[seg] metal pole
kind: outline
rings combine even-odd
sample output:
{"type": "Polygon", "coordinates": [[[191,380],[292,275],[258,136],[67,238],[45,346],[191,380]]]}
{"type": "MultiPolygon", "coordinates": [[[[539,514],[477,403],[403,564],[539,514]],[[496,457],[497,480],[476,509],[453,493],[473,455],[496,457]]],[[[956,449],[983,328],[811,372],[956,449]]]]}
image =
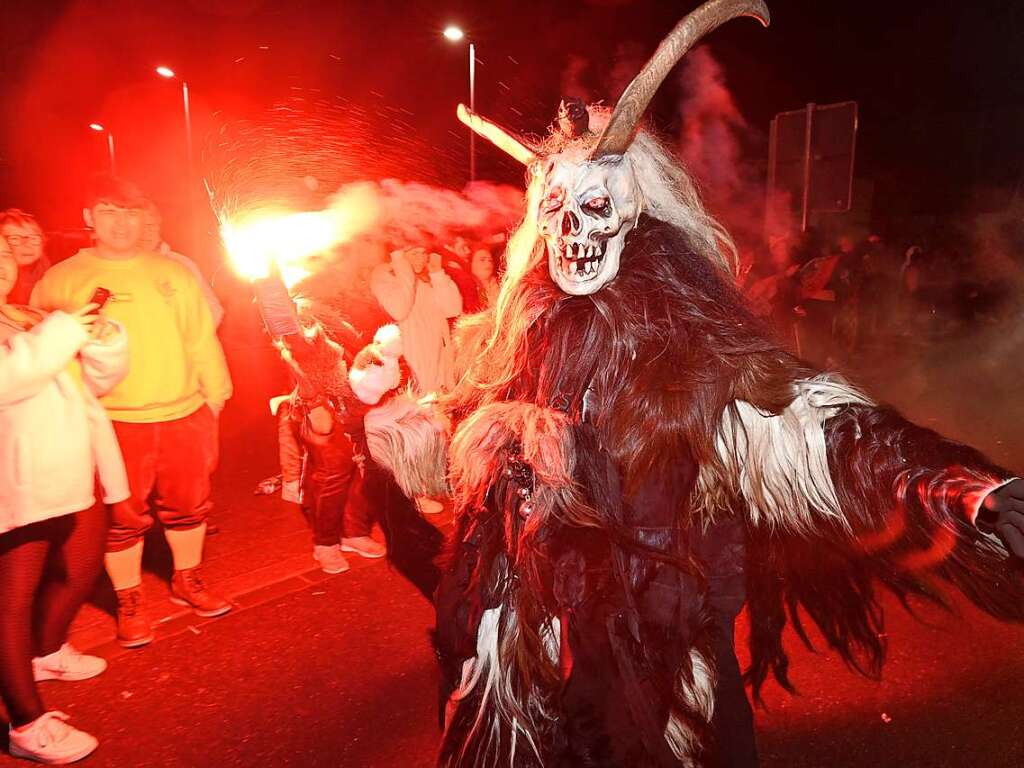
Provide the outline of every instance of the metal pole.
{"type": "Polygon", "coordinates": [[[193,150],[193,142],[190,103],[188,83],[183,81],[182,87],[186,136],[186,143],[190,174],[194,165],[193,150]]]}
{"type": "Polygon", "coordinates": [[[815,107],[815,103],[808,103],[806,107],[805,120],[805,135],[803,181],[801,221],[801,233],[806,232],[807,228],[809,212],[809,200],[812,160],[811,156],[813,115],[815,107]]]}
{"type": "Polygon", "coordinates": [[[112,133],[108,130],[108,148],[111,174],[116,176],[115,148],[114,143],[114,138],[112,133]]]}
{"type": "Polygon", "coordinates": [[[192,241],[191,257],[202,263],[202,257],[200,253],[200,239],[196,209],[196,193],[194,181],[194,160],[192,127],[189,88],[187,82],[183,80],[182,87],[185,127],[188,170],[187,179],[187,189],[192,241]]]}
{"type": "MultiPolygon", "coordinates": [[[[475,112],[475,45],[470,41],[469,48],[469,77],[470,99],[470,107],[471,111],[475,112]]],[[[475,132],[470,130],[470,181],[475,181],[476,176],[475,155],[475,132]]]]}

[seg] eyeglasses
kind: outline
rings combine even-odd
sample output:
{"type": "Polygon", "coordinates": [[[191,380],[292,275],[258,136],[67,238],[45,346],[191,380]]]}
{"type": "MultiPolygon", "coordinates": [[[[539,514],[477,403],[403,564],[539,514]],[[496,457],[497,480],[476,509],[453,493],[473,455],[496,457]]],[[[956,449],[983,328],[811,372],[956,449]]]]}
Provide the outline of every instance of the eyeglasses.
{"type": "Polygon", "coordinates": [[[43,237],[40,235],[30,235],[26,236],[18,235],[12,235],[4,237],[11,246],[17,246],[23,243],[27,243],[33,245],[40,245],[43,241],[43,237]]]}

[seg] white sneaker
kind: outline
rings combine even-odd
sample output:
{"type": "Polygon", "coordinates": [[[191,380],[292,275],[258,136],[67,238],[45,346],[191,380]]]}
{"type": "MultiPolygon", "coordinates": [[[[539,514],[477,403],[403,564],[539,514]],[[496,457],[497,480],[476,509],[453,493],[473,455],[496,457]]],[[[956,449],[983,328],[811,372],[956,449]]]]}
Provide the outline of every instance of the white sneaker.
{"type": "Polygon", "coordinates": [[[60,649],[46,656],[33,658],[32,663],[34,678],[36,682],[49,680],[76,681],[92,678],[102,673],[107,667],[107,662],[100,657],[84,654],[80,652],[67,642],[60,649]]]}
{"type": "Polygon", "coordinates": [[[9,751],[12,756],[25,758],[48,764],[61,765],[71,763],[86,757],[97,748],[98,742],[96,738],[67,724],[68,715],[59,711],[48,711],[23,729],[9,728],[9,751]]]}
{"type": "Polygon", "coordinates": [[[323,572],[329,574],[337,574],[349,570],[349,565],[346,559],[342,553],[340,544],[329,546],[315,545],[313,555],[314,559],[319,563],[323,572]]]}
{"type": "Polygon", "coordinates": [[[385,556],[387,551],[385,546],[368,536],[359,536],[361,537],[341,538],[341,552],[353,552],[365,558],[374,559],[380,558],[385,556]]]}
{"type": "Polygon", "coordinates": [[[416,498],[415,502],[418,509],[422,514],[437,514],[443,511],[444,505],[440,502],[434,499],[425,496],[421,496],[416,498]]]}

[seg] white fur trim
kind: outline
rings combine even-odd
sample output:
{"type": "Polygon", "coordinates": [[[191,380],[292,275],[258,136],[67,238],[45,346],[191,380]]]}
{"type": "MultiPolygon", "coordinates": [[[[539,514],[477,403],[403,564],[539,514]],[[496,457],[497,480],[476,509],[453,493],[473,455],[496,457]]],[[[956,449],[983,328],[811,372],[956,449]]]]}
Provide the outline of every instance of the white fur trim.
{"type": "MultiPolygon", "coordinates": [[[[823,423],[846,404],[873,404],[867,397],[835,374],[823,374],[795,383],[795,397],[788,407],[778,415],[762,412],[747,402],[738,400],[725,410],[719,427],[716,445],[719,456],[728,470],[731,481],[747,502],[752,523],[789,528],[801,533],[814,528],[814,516],[822,515],[850,528],[841,510],[829,470],[823,423]]],[[[701,476],[701,492],[709,493],[709,478],[701,476]]]]}
{"type": "MultiPolygon", "coordinates": [[[[495,746],[500,742],[500,723],[505,722],[510,729],[509,765],[514,765],[519,738],[523,737],[538,762],[542,763],[539,748],[529,731],[520,724],[518,713],[524,709],[517,701],[511,686],[511,676],[505,668],[505,656],[510,655],[517,631],[516,625],[517,619],[514,609],[504,604],[483,612],[478,628],[476,656],[464,662],[462,679],[459,687],[452,695],[449,707],[464,699],[479,685],[483,685],[480,703],[470,736],[483,726],[492,732],[487,742],[495,746]],[[501,631],[503,613],[505,617],[505,630],[501,631]]],[[[473,764],[488,764],[488,755],[476,755],[473,764]]],[[[551,653],[550,637],[545,637],[545,648],[551,653]]],[[[558,632],[557,621],[546,632],[558,632]]]]}
{"type": "Polygon", "coordinates": [[[374,342],[380,346],[380,355],[386,358],[390,357],[396,359],[400,357],[403,351],[401,333],[398,325],[391,324],[380,327],[374,335],[374,342]]]}
{"type": "Polygon", "coordinates": [[[449,493],[446,482],[447,460],[447,441],[446,424],[435,412],[431,404],[419,402],[407,393],[397,395],[367,413],[364,419],[368,449],[373,460],[392,474],[405,495],[412,499],[418,496],[444,496],[449,493]]]}
{"type": "Polygon", "coordinates": [[[387,392],[397,387],[400,382],[400,371],[395,360],[390,360],[384,365],[371,365],[361,369],[351,369],[348,374],[350,386],[360,401],[368,405],[376,405],[387,392]]]}
{"type": "MultiPolygon", "coordinates": [[[[680,679],[680,685],[682,697],[687,706],[698,713],[704,721],[710,723],[714,712],[714,687],[716,683],[716,675],[709,662],[697,649],[691,649],[690,656],[693,679],[692,684],[680,679]]],[[[670,748],[682,766],[689,768],[697,766],[695,759],[699,745],[695,734],[683,723],[673,715],[666,725],[664,736],[670,748]]]]}

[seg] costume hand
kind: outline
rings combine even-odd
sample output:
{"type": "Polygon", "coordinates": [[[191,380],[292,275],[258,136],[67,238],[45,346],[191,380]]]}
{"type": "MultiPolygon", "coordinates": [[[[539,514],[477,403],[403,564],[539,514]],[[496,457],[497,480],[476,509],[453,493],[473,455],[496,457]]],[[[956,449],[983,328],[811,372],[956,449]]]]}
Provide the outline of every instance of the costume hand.
{"type": "Polygon", "coordinates": [[[995,534],[1011,554],[1018,558],[1024,559],[1024,479],[1018,478],[1000,487],[988,494],[982,502],[975,522],[978,528],[985,532],[995,534]]]}

